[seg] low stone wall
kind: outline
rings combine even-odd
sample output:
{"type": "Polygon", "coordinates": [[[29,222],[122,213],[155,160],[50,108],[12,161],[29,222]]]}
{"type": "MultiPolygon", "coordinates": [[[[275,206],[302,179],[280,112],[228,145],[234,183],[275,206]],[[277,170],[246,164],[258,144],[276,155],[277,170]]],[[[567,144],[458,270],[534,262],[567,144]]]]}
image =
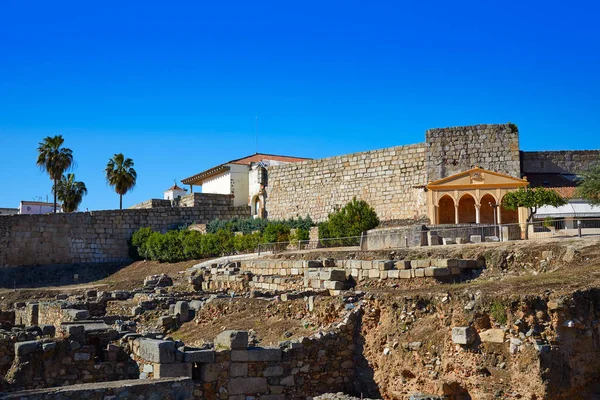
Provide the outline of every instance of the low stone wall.
{"type": "Polygon", "coordinates": [[[182,347],[177,348],[177,342],[138,338],[128,341],[128,346],[132,355],[138,362],[142,371],[147,371],[148,377],[186,376],[193,377],[196,382],[195,398],[210,400],[226,398],[236,400],[246,399],[248,395],[256,399],[273,400],[281,400],[293,398],[303,398],[333,391],[352,391],[356,374],[354,361],[355,351],[354,339],[357,332],[361,310],[357,308],[347,312],[342,321],[333,325],[327,332],[320,332],[310,337],[284,343],[280,347],[270,348],[248,347],[248,332],[232,331],[225,331],[215,339],[214,349],[190,349],[182,347]]]}
{"type": "Polygon", "coordinates": [[[0,395],[0,400],[65,400],[70,399],[74,400],[87,399],[122,399],[153,400],[157,399],[166,400],[172,400],[193,399],[194,385],[192,380],[188,378],[172,378],[148,381],[149,380],[124,380],[113,382],[108,382],[74,385],[66,387],[24,391],[0,395]]]}
{"type": "Polygon", "coordinates": [[[427,239],[425,234],[424,236],[425,226],[421,225],[412,226],[399,228],[392,228],[376,229],[370,230],[364,233],[361,242],[361,250],[365,251],[392,248],[397,248],[419,246],[423,246],[427,245],[427,239]]]}
{"type": "Polygon", "coordinates": [[[171,207],[171,204],[172,205],[170,200],[158,199],[150,199],[143,202],[134,205],[128,208],[131,209],[145,209],[150,208],[171,207]]]}
{"type": "Polygon", "coordinates": [[[164,232],[194,223],[206,223],[216,218],[224,219],[249,216],[249,207],[232,207],[230,196],[214,195],[203,195],[202,199],[212,199],[192,207],[169,207],[88,212],[67,214],[0,216],[0,267],[98,263],[121,263],[130,261],[128,241],[134,231],[142,227],[149,227],[156,231],[164,232]]]}

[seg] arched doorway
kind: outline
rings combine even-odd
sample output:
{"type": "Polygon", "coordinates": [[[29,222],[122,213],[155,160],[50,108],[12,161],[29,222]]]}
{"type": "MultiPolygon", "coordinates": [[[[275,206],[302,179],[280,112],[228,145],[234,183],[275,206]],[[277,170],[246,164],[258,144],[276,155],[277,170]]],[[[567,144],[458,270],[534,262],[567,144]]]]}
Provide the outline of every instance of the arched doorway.
{"type": "Polygon", "coordinates": [[[470,194],[465,194],[460,198],[459,203],[458,211],[459,217],[459,223],[476,223],[476,212],[475,205],[476,203],[474,198],[470,194]]]}
{"type": "Polygon", "coordinates": [[[494,197],[490,194],[486,194],[481,198],[480,205],[481,203],[480,212],[480,223],[487,224],[495,224],[494,215],[494,206],[496,205],[496,201],[494,197]]]}
{"type": "Polygon", "coordinates": [[[504,207],[501,202],[500,212],[501,212],[501,219],[500,223],[503,224],[512,224],[517,223],[519,222],[518,215],[518,211],[516,210],[509,210],[504,207]]]}
{"type": "Polygon", "coordinates": [[[251,214],[256,218],[261,218],[262,216],[261,210],[262,208],[260,196],[257,195],[252,198],[251,205],[251,214]]]}
{"type": "Polygon", "coordinates": [[[456,224],[455,217],[455,204],[453,199],[449,195],[445,195],[438,201],[438,224],[456,224]]]}

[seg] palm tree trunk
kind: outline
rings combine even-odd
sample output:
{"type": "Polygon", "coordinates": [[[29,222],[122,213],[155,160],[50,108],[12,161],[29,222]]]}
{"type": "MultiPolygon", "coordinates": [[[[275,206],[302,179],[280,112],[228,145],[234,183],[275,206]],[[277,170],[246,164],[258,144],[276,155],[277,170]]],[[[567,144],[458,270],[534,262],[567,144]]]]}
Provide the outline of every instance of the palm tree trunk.
{"type": "Polygon", "coordinates": [[[54,190],[53,188],[54,196],[54,214],[58,213],[57,212],[57,179],[54,179],[54,190]]]}
{"type": "Polygon", "coordinates": [[[122,195],[120,195],[120,210],[122,210],[122,195]]]}

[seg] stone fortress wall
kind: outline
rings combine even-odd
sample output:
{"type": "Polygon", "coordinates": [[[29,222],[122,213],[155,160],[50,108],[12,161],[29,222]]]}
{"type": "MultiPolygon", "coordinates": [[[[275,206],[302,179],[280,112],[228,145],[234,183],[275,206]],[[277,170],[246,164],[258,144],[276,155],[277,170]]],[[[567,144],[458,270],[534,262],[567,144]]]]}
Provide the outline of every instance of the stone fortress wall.
{"type": "Polygon", "coordinates": [[[292,217],[310,215],[314,221],[322,221],[338,207],[342,207],[354,197],[367,201],[376,211],[382,221],[396,219],[410,219],[427,215],[425,194],[427,149],[425,143],[357,153],[284,165],[268,167],[268,182],[266,206],[269,219],[284,219],[292,217]]]}
{"type": "Polygon", "coordinates": [[[482,125],[431,129],[426,131],[426,140],[428,147],[427,178],[429,182],[444,178],[476,167],[507,174],[516,177],[520,177],[521,170],[520,161],[519,134],[515,125],[508,124],[482,125]]]}
{"type": "Polygon", "coordinates": [[[236,216],[245,217],[249,215],[249,207],[233,207],[229,195],[203,195],[203,204],[192,207],[165,207],[138,209],[116,210],[66,214],[0,216],[0,267],[98,263],[116,263],[129,261],[128,241],[134,231],[142,227],[150,227],[154,230],[164,232],[194,223],[206,223],[216,218],[227,219],[236,216]]]}
{"type": "MultiPolygon", "coordinates": [[[[600,150],[580,151],[520,152],[519,147],[519,133],[513,124],[498,124],[434,129],[426,131],[426,143],[395,147],[269,167],[266,206],[268,219],[281,219],[309,215],[317,222],[325,220],[330,212],[344,205],[354,197],[364,200],[374,207],[382,222],[404,220],[403,222],[423,221],[427,214],[425,187],[427,183],[477,166],[519,177],[528,173],[575,173],[587,168],[600,159],[600,150]]],[[[234,207],[230,195],[195,193],[181,197],[178,207],[167,200],[153,199],[135,206],[128,210],[52,215],[0,216],[0,267],[123,262],[129,261],[127,241],[138,227],[148,227],[162,231],[193,223],[206,223],[216,218],[250,217],[250,207],[234,207]]]]}
{"type": "Polygon", "coordinates": [[[574,151],[546,151],[522,152],[521,165],[523,174],[526,175],[529,173],[551,173],[574,174],[589,170],[592,166],[600,164],[600,150],[576,150],[574,151]]]}

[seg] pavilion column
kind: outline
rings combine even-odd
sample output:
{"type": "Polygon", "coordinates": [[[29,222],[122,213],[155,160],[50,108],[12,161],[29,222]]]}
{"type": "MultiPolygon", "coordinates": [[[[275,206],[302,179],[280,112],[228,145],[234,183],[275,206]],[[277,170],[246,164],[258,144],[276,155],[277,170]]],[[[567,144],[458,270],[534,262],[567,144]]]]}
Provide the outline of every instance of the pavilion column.
{"type": "Polygon", "coordinates": [[[190,186],[190,193],[193,193],[193,185],[192,184],[188,185],[190,186]]]}
{"type": "Polygon", "coordinates": [[[501,218],[501,205],[499,205],[495,208],[497,211],[496,213],[497,221],[495,221],[496,224],[500,224],[502,219],[501,218]]]}
{"type": "Polygon", "coordinates": [[[453,223],[458,224],[459,222],[459,205],[457,204],[455,204],[455,222],[453,223]]]}
{"type": "Polygon", "coordinates": [[[476,223],[479,224],[480,222],[480,209],[481,205],[477,204],[475,205],[475,209],[476,223]]]}

